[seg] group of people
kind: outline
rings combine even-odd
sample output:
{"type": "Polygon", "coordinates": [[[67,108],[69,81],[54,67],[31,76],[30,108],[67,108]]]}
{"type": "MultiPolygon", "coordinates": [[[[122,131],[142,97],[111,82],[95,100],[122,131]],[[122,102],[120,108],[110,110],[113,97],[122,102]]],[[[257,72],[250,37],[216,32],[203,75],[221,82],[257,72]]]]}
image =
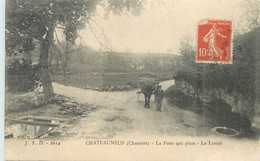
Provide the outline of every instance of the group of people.
{"type": "Polygon", "coordinates": [[[149,84],[146,84],[142,87],[141,92],[144,94],[145,98],[145,103],[144,107],[146,108],[150,108],[150,98],[153,93],[155,97],[156,109],[157,111],[161,111],[162,101],[164,97],[164,92],[161,88],[161,85],[157,85],[155,88],[152,84],[148,83],[149,84]]]}

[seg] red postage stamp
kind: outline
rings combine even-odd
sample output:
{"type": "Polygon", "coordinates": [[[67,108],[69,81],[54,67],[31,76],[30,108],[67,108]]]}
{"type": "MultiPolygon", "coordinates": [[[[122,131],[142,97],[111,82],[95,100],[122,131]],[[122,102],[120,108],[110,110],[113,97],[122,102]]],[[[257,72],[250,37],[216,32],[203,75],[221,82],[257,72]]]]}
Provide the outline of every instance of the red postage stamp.
{"type": "Polygon", "coordinates": [[[197,51],[196,62],[215,63],[232,63],[232,51],[231,47],[232,29],[232,23],[231,21],[221,20],[205,20],[200,22],[198,25],[198,34],[197,47],[197,51]]]}

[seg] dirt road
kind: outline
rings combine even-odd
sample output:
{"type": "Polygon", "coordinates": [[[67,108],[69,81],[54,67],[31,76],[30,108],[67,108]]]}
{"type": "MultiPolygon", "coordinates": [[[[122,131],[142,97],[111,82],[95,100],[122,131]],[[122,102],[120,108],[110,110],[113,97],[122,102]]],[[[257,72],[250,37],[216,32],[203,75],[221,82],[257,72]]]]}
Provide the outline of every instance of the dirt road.
{"type": "MultiPolygon", "coordinates": [[[[137,102],[137,97],[136,90],[121,92],[101,92],[70,87],[65,86],[54,83],[54,93],[61,94],[73,98],[78,102],[91,104],[95,106],[100,106],[99,110],[90,113],[88,117],[81,118],[78,124],[70,130],[76,133],[76,138],[112,138],[118,136],[153,136],[186,136],[202,136],[209,135],[211,126],[210,125],[210,121],[192,112],[179,109],[167,103],[166,99],[163,100],[162,108],[162,112],[158,112],[155,110],[154,97],[151,98],[151,109],[144,108],[144,98],[142,94],[137,102]]],[[[174,84],[174,80],[171,80],[160,83],[162,85],[162,89],[165,90],[169,87],[174,84]]]]}
{"type": "MultiPolygon", "coordinates": [[[[183,110],[168,104],[166,100],[163,100],[162,109],[162,113],[155,110],[154,98],[152,96],[150,109],[144,108],[144,99],[142,95],[137,102],[137,97],[136,90],[121,92],[101,92],[81,89],[73,87],[69,87],[53,83],[55,93],[64,95],[75,99],[75,101],[98,107],[98,110],[89,112],[86,117],[76,116],[70,118],[78,118],[68,125],[55,128],[51,135],[45,139],[41,138],[44,141],[53,140],[62,141],[60,146],[35,146],[37,145],[24,147],[25,141],[15,142],[17,140],[9,139],[5,139],[6,155],[11,160],[15,160],[23,158],[29,158],[28,161],[33,156],[32,153],[38,155],[47,160],[54,160],[47,157],[60,155],[60,160],[75,160],[75,156],[78,160],[94,158],[100,160],[106,160],[111,156],[115,157],[114,152],[123,156],[127,156],[131,154],[139,160],[162,160],[162,156],[167,158],[163,160],[176,160],[168,158],[179,156],[186,156],[192,158],[196,158],[195,160],[215,160],[222,160],[223,156],[229,156],[229,160],[239,160],[243,161],[250,160],[259,160],[259,140],[241,139],[239,142],[238,139],[225,137],[216,136],[210,132],[211,126],[210,121],[192,112],[183,110]],[[132,142],[130,146],[101,146],[91,145],[86,146],[85,142],[93,140],[119,140],[132,142]],[[153,145],[148,146],[137,144],[147,141],[153,145]],[[167,146],[163,146],[157,145],[157,141],[162,142],[166,142],[167,146]],[[222,144],[209,145],[209,141],[222,144]],[[193,144],[186,147],[186,143],[193,144]],[[246,158],[240,156],[250,156],[246,158]],[[39,155],[43,152],[44,155],[39,155]]],[[[49,114],[54,112],[54,106],[59,110],[60,106],[51,105],[44,109],[37,109],[49,114]]],[[[175,83],[173,80],[160,83],[164,90],[175,83]]]]}

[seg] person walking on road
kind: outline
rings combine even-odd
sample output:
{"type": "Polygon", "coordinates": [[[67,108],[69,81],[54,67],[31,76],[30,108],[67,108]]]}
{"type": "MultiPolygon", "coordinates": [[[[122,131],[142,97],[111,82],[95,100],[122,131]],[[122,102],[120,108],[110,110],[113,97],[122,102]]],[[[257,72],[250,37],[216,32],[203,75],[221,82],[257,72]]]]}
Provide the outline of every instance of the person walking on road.
{"type": "Polygon", "coordinates": [[[157,111],[161,111],[162,99],[163,101],[164,96],[164,92],[161,88],[161,85],[158,85],[156,90],[154,91],[155,99],[157,110],[157,111]]]}

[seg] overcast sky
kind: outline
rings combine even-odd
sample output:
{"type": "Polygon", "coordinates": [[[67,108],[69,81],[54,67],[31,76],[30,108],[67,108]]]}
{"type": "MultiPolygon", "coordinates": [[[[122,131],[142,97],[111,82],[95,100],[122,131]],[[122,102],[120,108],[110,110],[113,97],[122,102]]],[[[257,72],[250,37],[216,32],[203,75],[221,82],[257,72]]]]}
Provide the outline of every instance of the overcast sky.
{"type": "Polygon", "coordinates": [[[180,39],[187,37],[195,44],[196,40],[197,21],[208,18],[213,19],[225,19],[233,21],[233,29],[242,30],[243,25],[242,24],[241,18],[244,11],[244,7],[245,1],[239,0],[148,0],[144,6],[144,9],[140,16],[134,16],[130,14],[123,14],[120,16],[116,16],[111,14],[108,18],[104,18],[103,13],[103,8],[99,6],[97,10],[97,16],[93,18],[97,23],[98,25],[91,22],[92,32],[88,27],[80,32],[81,38],[87,45],[96,50],[100,50],[100,42],[105,45],[107,46],[111,45],[113,51],[143,53],[164,53],[179,54],[179,49],[180,39]],[[96,37],[95,36],[92,31],[95,31],[96,37]],[[98,36],[99,43],[96,38],[98,36]]]}

